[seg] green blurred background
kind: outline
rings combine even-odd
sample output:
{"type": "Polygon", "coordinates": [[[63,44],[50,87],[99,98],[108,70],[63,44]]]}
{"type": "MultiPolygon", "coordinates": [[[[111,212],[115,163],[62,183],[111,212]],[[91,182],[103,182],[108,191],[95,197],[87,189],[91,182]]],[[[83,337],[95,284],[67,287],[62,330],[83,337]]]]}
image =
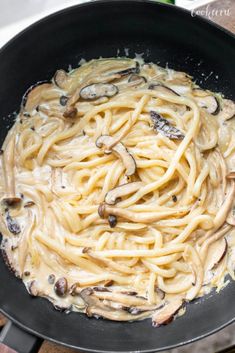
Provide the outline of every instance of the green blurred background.
{"type": "Polygon", "coordinates": [[[159,2],[171,4],[175,4],[175,0],[156,0],[159,2]]]}

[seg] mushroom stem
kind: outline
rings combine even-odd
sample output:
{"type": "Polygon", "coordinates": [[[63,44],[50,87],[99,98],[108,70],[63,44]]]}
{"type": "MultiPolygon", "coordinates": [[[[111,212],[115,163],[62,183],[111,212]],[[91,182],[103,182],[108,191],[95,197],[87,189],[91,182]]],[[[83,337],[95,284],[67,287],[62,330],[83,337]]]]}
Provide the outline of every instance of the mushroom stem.
{"type": "Polygon", "coordinates": [[[178,299],[173,300],[167,304],[162,308],[159,310],[157,310],[152,319],[152,323],[154,327],[158,327],[162,325],[165,325],[169,323],[173,320],[174,316],[179,310],[182,306],[183,305],[183,301],[181,297],[180,299],[176,298],[178,299]]]}
{"type": "Polygon", "coordinates": [[[231,179],[231,183],[230,183],[228,188],[226,197],[216,216],[214,220],[214,228],[208,231],[203,237],[198,240],[198,244],[201,245],[209,238],[223,225],[227,217],[232,206],[234,200],[235,188],[235,181],[231,179]]]}
{"type": "Polygon", "coordinates": [[[149,223],[158,221],[172,215],[179,216],[181,216],[185,214],[190,211],[189,207],[178,209],[173,209],[169,211],[161,212],[145,212],[137,213],[129,210],[116,207],[112,207],[107,205],[108,204],[101,204],[99,208],[99,214],[101,218],[105,218],[106,217],[110,214],[121,217],[130,221],[140,223],[149,223]]]}
{"type": "Polygon", "coordinates": [[[122,161],[126,169],[126,175],[129,176],[133,175],[136,171],[136,163],[134,158],[129,152],[125,146],[120,142],[116,143],[115,139],[112,137],[108,135],[101,135],[96,141],[96,146],[99,148],[105,147],[105,153],[110,153],[110,146],[112,146],[111,148],[111,152],[114,152],[122,161]]]}
{"type": "Polygon", "coordinates": [[[203,262],[205,262],[209,247],[212,244],[216,241],[218,240],[226,234],[232,227],[231,225],[225,225],[223,228],[214,234],[209,237],[203,244],[200,250],[200,256],[203,262]]]}
{"type": "Polygon", "coordinates": [[[129,183],[123,184],[111,190],[106,194],[105,199],[105,203],[109,204],[110,205],[115,205],[121,197],[126,196],[135,192],[140,189],[143,185],[143,183],[141,182],[131,182],[133,183],[129,183]]]}

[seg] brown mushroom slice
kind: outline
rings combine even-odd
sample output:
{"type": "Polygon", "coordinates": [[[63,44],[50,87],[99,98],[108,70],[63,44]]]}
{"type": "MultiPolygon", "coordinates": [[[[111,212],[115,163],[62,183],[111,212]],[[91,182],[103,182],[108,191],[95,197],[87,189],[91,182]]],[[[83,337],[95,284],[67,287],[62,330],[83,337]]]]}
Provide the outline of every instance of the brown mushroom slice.
{"type": "Polygon", "coordinates": [[[191,92],[191,86],[182,84],[178,84],[173,82],[170,85],[168,82],[168,87],[180,96],[183,95],[184,95],[191,92]]]}
{"type": "Polygon", "coordinates": [[[40,294],[40,293],[36,280],[32,280],[27,283],[27,287],[26,287],[30,295],[35,296],[41,295],[40,294]]]}
{"type": "Polygon", "coordinates": [[[129,78],[128,79],[128,87],[134,86],[134,87],[139,85],[144,84],[148,81],[147,80],[144,76],[141,76],[137,74],[131,74],[129,78]]]}
{"type": "Polygon", "coordinates": [[[170,124],[168,120],[162,117],[161,115],[154,111],[150,111],[150,116],[153,122],[153,129],[158,132],[167,137],[171,139],[181,140],[185,137],[183,133],[178,129],[170,124]]]}
{"type": "Polygon", "coordinates": [[[122,218],[127,219],[132,222],[143,223],[148,223],[155,222],[170,216],[173,215],[177,216],[181,216],[187,213],[191,210],[187,207],[181,207],[183,208],[177,210],[173,209],[168,211],[160,212],[143,212],[139,213],[125,209],[117,207],[110,206],[104,203],[101,203],[98,209],[98,213],[101,218],[104,218],[111,214],[122,218]]]}
{"type": "Polygon", "coordinates": [[[13,196],[9,195],[8,197],[8,194],[6,198],[5,196],[1,201],[1,203],[11,207],[11,206],[15,206],[21,202],[23,200],[19,197],[21,196],[18,197],[17,195],[11,195],[13,196]]]}
{"type": "Polygon", "coordinates": [[[136,66],[134,67],[128,68],[114,73],[120,77],[126,76],[132,74],[139,74],[140,72],[140,66],[138,62],[136,62],[136,66]]]}
{"type": "Polygon", "coordinates": [[[205,109],[209,114],[216,115],[219,113],[220,109],[220,104],[216,96],[210,94],[209,92],[198,89],[194,89],[193,91],[195,100],[199,106],[200,107],[205,109]]]}
{"type": "Polygon", "coordinates": [[[135,192],[140,189],[143,185],[143,183],[141,182],[131,182],[133,183],[129,183],[121,185],[111,190],[106,194],[105,198],[105,202],[110,205],[115,205],[121,197],[126,196],[135,192]]]}
{"type": "Polygon", "coordinates": [[[112,146],[112,150],[119,156],[122,161],[126,169],[126,176],[130,176],[135,174],[137,166],[134,158],[129,152],[125,146],[120,142],[113,147],[112,146]]]}
{"type": "Polygon", "coordinates": [[[89,316],[97,315],[101,317],[105,317],[109,318],[106,316],[112,314],[112,311],[108,308],[94,295],[94,290],[91,288],[89,287],[84,289],[80,292],[80,296],[83,300],[86,306],[86,314],[89,316]]]}
{"type": "Polygon", "coordinates": [[[96,318],[105,318],[114,321],[130,321],[135,320],[142,319],[148,316],[149,316],[149,312],[147,311],[137,315],[133,315],[123,310],[108,310],[108,308],[106,308],[106,310],[98,308],[99,307],[93,307],[86,311],[88,316],[93,316],[96,318]]]}
{"type": "Polygon", "coordinates": [[[21,232],[21,228],[18,222],[10,216],[9,212],[7,212],[6,215],[6,221],[7,227],[10,232],[15,235],[17,235],[21,232]]]}
{"type": "Polygon", "coordinates": [[[104,292],[95,292],[95,296],[100,299],[104,300],[108,300],[120,303],[124,305],[131,306],[144,306],[148,303],[146,299],[135,295],[121,294],[123,293],[117,292],[106,291],[104,292]]]}
{"type": "Polygon", "coordinates": [[[63,113],[63,117],[71,119],[76,118],[78,112],[76,107],[71,106],[69,107],[68,107],[66,111],[63,113]]]}
{"type": "Polygon", "coordinates": [[[215,269],[221,262],[224,258],[227,252],[228,248],[228,246],[226,238],[223,237],[210,245],[207,255],[205,263],[205,267],[206,271],[209,271],[215,269]]]}
{"type": "Polygon", "coordinates": [[[54,86],[50,83],[41,83],[41,82],[36,85],[30,87],[26,92],[23,98],[22,105],[24,107],[25,111],[30,112],[36,108],[40,103],[43,97],[43,94],[50,89],[54,88],[52,87],[54,86]]]}
{"type": "Polygon", "coordinates": [[[99,148],[105,147],[105,153],[111,153],[111,151],[115,153],[122,161],[126,169],[126,175],[129,176],[135,174],[136,170],[136,163],[134,158],[129,152],[125,146],[120,142],[119,142],[114,145],[113,144],[115,143],[115,139],[112,137],[108,135],[101,135],[96,141],[96,146],[99,148]]]}
{"type": "Polygon", "coordinates": [[[155,291],[157,294],[160,300],[163,300],[165,297],[165,292],[158,287],[157,288],[156,286],[155,291]]]}
{"type": "Polygon", "coordinates": [[[115,96],[118,92],[118,87],[112,84],[106,83],[96,83],[83,87],[80,91],[80,97],[85,100],[92,100],[97,99],[103,97],[110,97],[108,98],[115,96]]]}
{"type": "Polygon", "coordinates": [[[99,148],[103,148],[104,146],[104,152],[107,154],[111,153],[111,148],[114,146],[115,142],[115,138],[111,136],[107,135],[101,135],[101,136],[97,138],[96,142],[96,146],[99,148]]]}
{"type": "Polygon", "coordinates": [[[108,218],[108,222],[111,228],[115,228],[117,224],[117,217],[113,215],[109,215],[108,218]]]}
{"type": "Polygon", "coordinates": [[[147,81],[147,79],[143,76],[141,76],[137,74],[131,74],[129,78],[128,79],[128,83],[135,82],[135,83],[139,81],[142,83],[146,83],[147,81]]]}
{"type": "Polygon", "coordinates": [[[54,81],[57,86],[62,89],[66,88],[66,84],[68,79],[68,75],[67,72],[61,69],[59,70],[57,70],[54,76],[54,81]]]}
{"type": "Polygon", "coordinates": [[[171,88],[164,85],[160,83],[152,83],[149,85],[149,89],[152,90],[153,90],[160,93],[168,95],[171,94],[169,95],[179,96],[179,94],[177,93],[172,89],[171,88]]]}
{"type": "Polygon", "coordinates": [[[66,296],[66,295],[68,292],[68,283],[66,278],[64,277],[60,277],[62,278],[59,278],[56,282],[54,286],[54,290],[57,296],[62,297],[66,296]]]}
{"type": "Polygon", "coordinates": [[[222,105],[221,110],[219,115],[219,119],[220,118],[225,121],[226,120],[233,119],[231,118],[235,117],[235,104],[232,100],[224,99],[222,101],[222,105]]]}
{"type": "Polygon", "coordinates": [[[119,303],[113,302],[108,300],[104,300],[103,303],[107,306],[115,309],[127,311],[129,313],[133,315],[137,315],[148,311],[149,312],[153,311],[157,309],[157,307],[156,305],[152,305],[134,306],[126,306],[119,303]]]}
{"type": "Polygon", "coordinates": [[[235,205],[234,202],[228,214],[226,219],[226,223],[228,223],[230,225],[235,226],[235,205]]]}
{"type": "Polygon", "coordinates": [[[176,298],[165,305],[160,309],[155,312],[152,318],[152,324],[154,327],[158,327],[162,325],[165,325],[171,322],[178,311],[179,311],[183,304],[183,300],[178,298],[176,298]]]}

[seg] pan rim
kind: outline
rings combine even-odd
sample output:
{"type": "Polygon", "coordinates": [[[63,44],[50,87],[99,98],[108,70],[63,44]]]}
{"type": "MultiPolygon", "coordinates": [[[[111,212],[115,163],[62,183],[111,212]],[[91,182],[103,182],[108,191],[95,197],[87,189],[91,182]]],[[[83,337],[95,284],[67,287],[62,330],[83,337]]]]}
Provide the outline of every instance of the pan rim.
{"type": "Polygon", "coordinates": [[[143,350],[134,351],[123,351],[111,350],[113,351],[107,350],[101,350],[85,348],[71,344],[62,342],[55,339],[47,336],[43,334],[40,334],[34,330],[26,326],[14,318],[4,310],[0,308],[0,312],[6,317],[19,327],[25,331],[32,334],[37,337],[62,346],[69,348],[75,349],[83,352],[96,353],[149,353],[160,352],[164,350],[169,350],[177,347],[181,347],[198,341],[216,333],[230,325],[235,322],[235,317],[229,321],[222,325],[216,328],[196,337],[189,339],[178,344],[174,344],[166,346],[159,348],[143,350]]]}
{"type": "MultiPolygon", "coordinates": [[[[26,33],[30,31],[39,25],[51,20],[59,15],[61,15],[74,9],[88,8],[96,4],[109,4],[114,2],[119,3],[144,3],[153,5],[160,8],[171,8],[171,10],[178,14],[182,13],[191,17],[191,11],[169,4],[160,3],[153,0],[91,0],[91,1],[67,7],[63,9],[46,16],[35,22],[21,31],[0,48],[0,54],[3,52],[17,40],[26,33]]],[[[25,331],[30,333],[35,336],[59,345],[70,348],[79,350],[83,352],[98,353],[133,353],[133,351],[101,350],[86,348],[63,342],[40,333],[17,320],[12,315],[7,313],[4,309],[0,308],[1,313],[19,327],[25,331]]],[[[235,322],[235,315],[233,318],[213,330],[210,330],[200,335],[175,344],[159,348],[135,351],[138,353],[152,353],[184,346],[185,345],[195,342],[214,334],[235,322]]],[[[205,23],[218,31],[223,33],[231,39],[235,40],[235,34],[207,18],[202,17],[196,14],[193,18],[199,23],[205,23]]]]}

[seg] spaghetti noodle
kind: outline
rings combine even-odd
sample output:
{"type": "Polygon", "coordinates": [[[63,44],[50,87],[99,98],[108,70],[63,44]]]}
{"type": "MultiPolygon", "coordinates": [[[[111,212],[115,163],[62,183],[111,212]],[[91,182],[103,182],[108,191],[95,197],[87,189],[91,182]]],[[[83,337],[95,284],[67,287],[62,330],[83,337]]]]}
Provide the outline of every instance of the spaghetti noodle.
{"type": "Polygon", "coordinates": [[[226,284],[225,275],[229,273],[234,279],[235,217],[233,212],[235,188],[235,126],[234,122],[235,104],[219,95],[198,87],[187,74],[130,59],[95,59],[68,73],[59,69],[51,82],[39,84],[29,89],[25,95],[20,112],[2,147],[1,160],[1,231],[3,235],[2,250],[6,262],[23,281],[31,295],[47,297],[59,309],[85,312],[90,316],[122,321],[151,317],[155,326],[168,323],[185,302],[209,292],[212,287],[221,288],[226,284]]]}

